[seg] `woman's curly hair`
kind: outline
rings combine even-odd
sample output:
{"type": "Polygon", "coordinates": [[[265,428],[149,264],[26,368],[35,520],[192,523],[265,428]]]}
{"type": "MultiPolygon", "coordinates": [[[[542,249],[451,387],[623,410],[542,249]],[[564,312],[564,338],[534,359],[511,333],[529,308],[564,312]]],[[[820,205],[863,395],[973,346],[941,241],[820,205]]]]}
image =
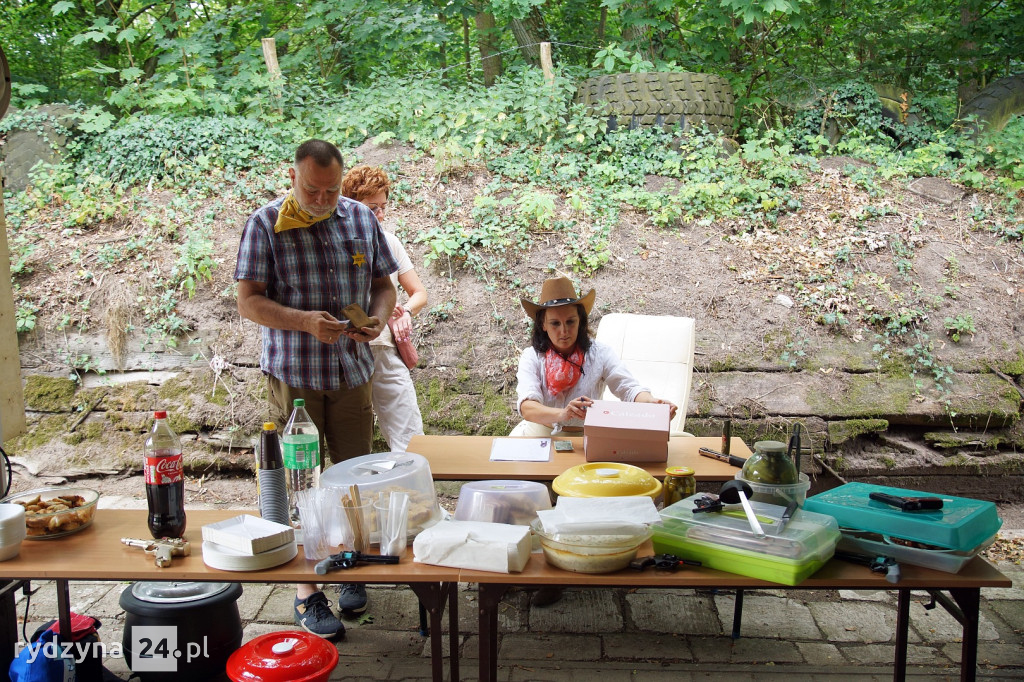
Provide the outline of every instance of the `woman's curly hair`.
{"type": "Polygon", "coordinates": [[[366,197],[371,196],[383,191],[387,197],[390,193],[390,183],[387,175],[381,168],[363,164],[351,168],[345,175],[342,181],[341,192],[343,196],[359,201],[366,197]]]}

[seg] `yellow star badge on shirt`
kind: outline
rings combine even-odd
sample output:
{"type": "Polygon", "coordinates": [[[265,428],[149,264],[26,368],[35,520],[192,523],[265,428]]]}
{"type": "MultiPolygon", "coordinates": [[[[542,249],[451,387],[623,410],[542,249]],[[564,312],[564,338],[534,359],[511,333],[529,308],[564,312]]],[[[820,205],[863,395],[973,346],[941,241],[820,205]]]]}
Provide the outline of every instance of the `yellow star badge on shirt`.
{"type": "Polygon", "coordinates": [[[366,259],[364,253],[357,253],[353,255],[353,264],[357,266],[362,266],[366,264],[366,259]]]}

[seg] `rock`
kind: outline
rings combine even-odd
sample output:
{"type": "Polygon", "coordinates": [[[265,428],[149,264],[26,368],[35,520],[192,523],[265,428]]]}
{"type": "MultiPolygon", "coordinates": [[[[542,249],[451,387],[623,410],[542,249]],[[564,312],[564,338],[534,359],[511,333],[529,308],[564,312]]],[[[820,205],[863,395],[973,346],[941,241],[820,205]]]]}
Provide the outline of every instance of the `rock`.
{"type": "Polygon", "coordinates": [[[58,163],[61,159],[70,133],[74,130],[76,123],[75,113],[70,107],[60,104],[48,104],[23,113],[39,123],[32,125],[27,124],[22,128],[14,128],[9,132],[6,143],[2,149],[3,174],[6,180],[6,189],[15,192],[24,190],[30,182],[29,173],[35,164],[41,162],[49,164],[58,163]]]}
{"type": "Polygon", "coordinates": [[[775,304],[789,308],[793,308],[794,302],[790,297],[783,294],[779,294],[775,297],[774,302],[775,304]]]}

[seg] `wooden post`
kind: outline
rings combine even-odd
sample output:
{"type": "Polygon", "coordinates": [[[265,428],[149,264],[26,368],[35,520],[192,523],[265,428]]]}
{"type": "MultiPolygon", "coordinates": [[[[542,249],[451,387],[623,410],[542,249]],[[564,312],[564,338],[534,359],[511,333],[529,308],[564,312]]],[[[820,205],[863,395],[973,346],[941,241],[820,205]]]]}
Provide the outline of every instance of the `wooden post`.
{"type": "Polygon", "coordinates": [[[554,81],[554,77],[551,54],[551,44],[548,42],[540,42],[540,60],[543,73],[546,81],[548,85],[553,85],[554,81]]]}
{"type": "MultiPolygon", "coordinates": [[[[0,385],[5,386],[0,396],[0,444],[25,432],[26,424],[14,303],[10,267],[10,255],[7,237],[2,191],[0,191],[0,385]]],[[[0,176],[0,190],[3,186],[3,180],[0,176]]]]}
{"type": "Polygon", "coordinates": [[[276,39],[272,38],[263,38],[261,42],[264,59],[271,79],[272,85],[273,95],[277,104],[277,110],[279,114],[283,114],[283,110],[281,102],[280,85],[279,81],[282,79],[282,75],[277,58],[276,49],[276,39]]]}

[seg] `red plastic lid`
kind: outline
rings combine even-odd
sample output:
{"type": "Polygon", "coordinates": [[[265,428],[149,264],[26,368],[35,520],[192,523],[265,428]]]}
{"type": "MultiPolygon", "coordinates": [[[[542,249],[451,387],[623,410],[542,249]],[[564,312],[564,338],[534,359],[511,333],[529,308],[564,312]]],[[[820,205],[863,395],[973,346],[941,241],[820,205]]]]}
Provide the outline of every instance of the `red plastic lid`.
{"type": "Polygon", "coordinates": [[[318,680],[326,681],[338,663],[339,655],[334,645],[319,637],[303,631],[285,630],[259,636],[248,642],[231,654],[226,665],[226,673],[233,682],[312,682],[318,680]]]}
{"type": "Polygon", "coordinates": [[[162,411],[155,411],[154,414],[154,418],[157,419],[166,419],[167,417],[167,413],[168,412],[160,410],[162,411]]]}

